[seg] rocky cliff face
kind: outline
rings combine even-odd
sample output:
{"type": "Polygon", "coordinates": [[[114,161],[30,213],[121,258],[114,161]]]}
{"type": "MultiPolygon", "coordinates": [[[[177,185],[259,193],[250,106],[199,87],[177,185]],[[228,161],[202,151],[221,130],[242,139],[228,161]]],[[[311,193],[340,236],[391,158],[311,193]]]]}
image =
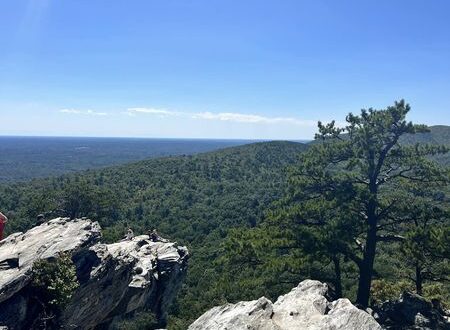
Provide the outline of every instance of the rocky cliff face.
{"type": "Polygon", "coordinates": [[[333,330],[337,329],[346,330],[377,330],[382,328],[371,315],[353,306],[348,299],[340,299],[331,302],[327,298],[327,285],[317,281],[305,280],[289,293],[281,297],[274,303],[263,297],[257,300],[230,304],[214,308],[205,313],[190,326],[188,330],[221,330],[225,329],[242,330],[252,329],[257,330],[333,330]]]}
{"type": "Polygon", "coordinates": [[[102,244],[98,242],[101,235],[99,224],[87,219],[70,220],[63,218],[57,218],[34,228],[25,233],[15,233],[0,242],[0,326],[6,326],[10,329],[28,329],[40,326],[41,306],[36,300],[30,287],[33,279],[33,266],[37,260],[51,260],[59,257],[61,252],[69,253],[76,268],[76,276],[79,284],[63,311],[59,313],[53,323],[65,329],[80,329],[111,328],[118,321],[139,311],[150,309],[164,325],[168,306],[176,294],[186,270],[188,255],[186,248],[178,246],[174,243],[158,240],[151,240],[148,235],[139,236],[113,244],[102,244]]]}

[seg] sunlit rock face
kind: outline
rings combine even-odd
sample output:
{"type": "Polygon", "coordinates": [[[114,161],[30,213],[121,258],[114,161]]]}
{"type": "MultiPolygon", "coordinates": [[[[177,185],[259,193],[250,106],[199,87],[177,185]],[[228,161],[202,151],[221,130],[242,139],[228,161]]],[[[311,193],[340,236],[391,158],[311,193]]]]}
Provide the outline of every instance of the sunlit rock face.
{"type": "Polygon", "coordinates": [[[6,326],[10,329],[28,329],[34,327],[39,323],[40,307],[31,293],[30,286],[33,274],[32,269],[35,262],[40,259],[52,260],[59,257],[61,252],[69,253],[76,268],[78,285],[65,309],[54,323],[65,329],[79,329],[110,328],[118,321],[144,310],[152,311],[164,326],[168,308],[182,282],[187,266],[188,252],[185,248],[164,240],[152,240],[146,235],[138,236],[112,244],[100,244],[101,231],[99,224],[88,219],[75,219],[57,218],[34,228],[25,233],[15,233],[0,242],[0,326],[6,326]]]}
{"type": "Polygon", "coordinates": [[[327,300],[327,285],[317,281],[305,280],[287,294],[279,297],[275,304],[263,297],[255,301],[243,302],[216,307],[205,313],[190,326],[188,330],[210,330],[229,329],[242,330],[246,329],[263,330],[334,330],[338,329],[347,330],[377,330],[382,328],[370,314],[357,308],[347,299],[340,299],[333,301],[327,300]]]}

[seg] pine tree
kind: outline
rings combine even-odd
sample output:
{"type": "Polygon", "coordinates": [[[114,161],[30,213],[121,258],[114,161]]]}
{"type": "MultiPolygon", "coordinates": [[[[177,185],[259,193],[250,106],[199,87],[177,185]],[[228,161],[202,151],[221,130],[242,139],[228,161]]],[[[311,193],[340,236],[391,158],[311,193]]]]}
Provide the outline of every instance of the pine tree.
{"type": "Polygon", "coordinates": [[[358,285],[356,302],[362,307],[368,306],[378,244],[405,242],[404,234],[411,229],[410,223],[416,216],[417,206],[411,198],[411,186],[418,190],[425,188],[429,190],[444,188],[449,182],[449,170],[441,167],[431,159],[435,155],[448,152],[448,148],[441,146],[404,144],[400,141],[411,134],[428,132],[427,126],[413,124],[405,119],[411,107],[402,100],[383,110],[362,110],[360,115],[348,114],[345,128],[337,128],[334,121],[325,125],[319,122],[319,130],[314,145],[301,155],[299,161],[290,171],[286,197],[278,203],[277,207],[264,224],[254,231],[254,241],[276,250],[278,256],[310,255],[322,260],[323,265],[334,264],[334,275],[331,281],[335,287],[337,295],[341,294],[341,262],[350,262],[356,264],[358,275],[358,285]]]}

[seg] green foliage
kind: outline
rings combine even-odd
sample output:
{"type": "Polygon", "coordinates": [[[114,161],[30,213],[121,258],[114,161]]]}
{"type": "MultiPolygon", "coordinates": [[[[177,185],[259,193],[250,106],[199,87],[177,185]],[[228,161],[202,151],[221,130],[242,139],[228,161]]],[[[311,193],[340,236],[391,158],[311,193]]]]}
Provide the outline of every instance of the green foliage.
{"type": "Polygon", "coordinates": [[[371,296],[372,304],[380,304],[388,300],[394,300],[399,298],[402,292],[407,291],[412,291],[413,287],[410,282],[405,280],[395,281],[390,281],[383,279],[373,280],[371,287],[371,296]]]}
{"type": "Polygon", "coordinates": [[[441,301],[442,306],[447,309],[450,308],[450,286],[443,282],[435,282],[424,286],[423,292],[423,296],[429,300],[437,299],[440,303],[441,301]]]}
{"type": "MultiPolygon", "coordinates": [[[[368,304],[378,245],[405,241],[403,236],[410,232],[414,223],[419,226],[448,224],[448,216],[445,210],[448,205],[446,188],[450,178],[448,169],[433,161],[433,157],[447,153],[448,147],[434,144],[400,144],[400,138],[417,134],[423,134],[429,130],[424,125],[415,125],[405,119],[410,107],[403,100],[384,110],[362,110],[359,116],[349,114],[346,119],[347,127],[337,129],[334,122],[326,125],[319,123],[319,132],[315,137],[319,141],[301,155],[297,164],[290,169],[286,195],[267,216],[266,221],[257,228],[251,229],[251,234],[240,234],[245,245],[240,250],[239,243],[226,247],[231,254],[239,252],[249,265],[253,259],[256,267],[266,268],[279,263],[278,278],[288,280],[309,277],[325,280],[333,284],[338,295],[358,279],[357,302],[364,306],[368,304]]],[[[431,242],[426,236],[415,235],[418,240],[431,242]]],[[[435,259],[422,253],[429,264],[435,259]]],[[[418,252],[416,246],[409,250],[418,252]]],[[[408,238],[409,243],[418,241],[408,238]]],[[[231,240],[240,238],[231,236],[231,240]]]]}
{"type": "Polygon", "coordinates": [[[259,143],[227,149],[202,155],[173,157],[144,161],[123,166],[5,186],[0,186],[0,203],[7,210],[14,210],[7,227],[9,232],[26,230],[34,225],[36,215],[61,208],[72,209],[77,216],[86,216],[99,221],[102,226],[104,241],[111,242],[121,238],[130,226],[137,235],[155,227],[161,235],[188,246],[191,255],[188,274],[181,291],[179,299],[171,314],[179,327],[184,328],[207,309],[227,301],[246,299],[253,299],[255,292],[244,291],[231,279],[224,285],[219,280],[226,275],[227,269],[218,265],[217,261],[222,255],[221,244],[226,237],[230,228],[251,228],[262,220],[265,208],[281,197],[286,178],[285,168],[296,160],[299,153],[306,149],[306,145],[292,142],[259,143]],[[35,203],[31,210],[29,201],[33,199],[50,201],[43,204],[35,203]],[[221,290],[226,285],[228,290],[221,290]]]}
{"type": "Polygon", "coordinates": [[[157,329],[158,325],[155,315],[149,312],[143,312],[136,315],[131,319],[122,321],[112,328],[115,330],[142,330],[157,329]]]}
{"type": "Polygon", "coordinates": [[[244,140],[206,140],[172,139],[126,138],[90,138],[82,137],[78,138],[72,137],[68,138],[60,137],[24,137],[0,136],[0,154],[8,157],[0,157],[0,183],[9,183],[65,174],[80,171],[127,163],[151,158],[175,155],[185,155],[216,150],[222,148],[241,145],[249,142],[244,140]]]}
{"type": "MultiPolygon", "coordinates": [[[[109,242],[119,240],[130,226],[138,234],[155,227],[161,235],[188,246],[191,256],[187,278],[169,316],[169,329],[185,329],[197,317],[211,307],[228,302],[253,299],[264,295],[272,299],[288,291],[301,280],[308,277],[326,281],[336,288],[340,269],[342,290],[346,297],[355,298],[359,271],[353,257],[361,257],[360,244],[364,245],[364,223],[352,207],[360,207],[369,196],[363,183],[348,184],[349,179],[358,179],[355,171],[364,167],[363,163],[347,161],[352,154],[364,155],[365,148],[357,145],[353,152],[344,136],[343,141],[329,136],[312,148],[299,143],[283,142],[260,143],[192,156],[170,157],[22,183],[0,185],[0,203],[10,219],[7,228],[8,232],[27,230],[35,224],[37,215],[43,213],[49,218],[61,212],[74,216],[86,216],[99,221],[103,228],[104,241],[109,242]],[[315,174],[324,174],[321,189],[327,194],[323,195],[299,184],[305,177],[299,169],[311,168],[311,181],[315,174]],[[339,164],[321,165],[319,160],[329,156],[339,164]],[[336,191],[329,189],[331,184],[336,184],[336,191]],[[355,197],[359,202],[347,203],[355,197]],[[353,240],[358,232],[358,244],[353,240]],[[307,153],[299,158],[308,149],[307,153]]],[[[382,191],[379,207],[386,207],[396,198],[403,202],[393,209],[397,215],[411,210],[412,200],[448,205],[447,191],[440,192],[432,182],[429,190],[436,190],[436,196],[421,196],[414,185],[405,185],[406,180],[400,179],[382,191]]],[[[394,283],[398,278],[407,281],[411,273],[397,272],[398,269],[413,269],[400,254],[400,242],[379,245],[375,268],[378,277],[394,283]]],[[[411,159],[418,153],[428,160],[423,148],[414,146],[415,136],[428,140],[427,133],[410,136],[404,135],[408,147],[396,146],[411,159]]],[[[432,232],[436,239],[437,253],[449,256],[445,238],[449,236],[448,227],[432,232]]],[[[413,229],[408,221],[399,222],[387,227],[380,234],[406,234],[413,229]]],[[[143,314],[137,317],[136,324],[151,328],[151,318],[143,314]]],[[[449,218],[434,217],[429,223],[434,226],[449,218]]],[[[437,168],[430,161],[421,175],[437,168]]],[[[428,281],[424,285],[424,292],[433,284],[428,281]]],[[[430,158],[442,160],[438,154],[430,158]]],[[[124,326],[134,326],[132,320],[124,326]]],[[[420,223],[425,217],[417,218],[420,223]]]]}
{"type": "MultiPolygon", "coordinates": [[[[372,304],[380,304],[387,300],[394,300],[399,298],[404,291],[414,292],[415,289],[413,284],[408,279],[403,279],[395,281],[382,279],[372,280],[371,293],[371,298],[372,304]]],[[[438,300],[444,308],[448,308],[450,305],[450,287],[444,283],[439,283],[435,282],[424,285],[422,296],[429,300],[438,300]]]]}
{"type": "Polygon", "coordinates": [[[59,311],[63,309],[72,297],[74,291],[78,288],[79,284],[76,275],[76,269],[71,259],[69,254],[62,253],[55,260],[40,260],[34,263],[33,267],[32,282],[32,286],[36,293],[36,297],[38,297],[40,301],[46,305],[50,305],[54,310],[59,311]]]}
{"type": "MultiPolygon", "coordinates": [[[[405,236],[405,239],[400,246],[401,257],[407,268],[403,269],[403,276],[413,280],[415,285],[415,289],[418,294],[423,294],[423,286],[426,281],[450,281],[450,265],[449,254],[445,252],[448,248],[449,242],[448,237],[442,235],[449,230],[449,225],[433,224],[426,220],[422,223],[418,223],[408,226],[408,230],[405,236]]],[[[427,218],[428,221],[434,218],[427,218]]]]}

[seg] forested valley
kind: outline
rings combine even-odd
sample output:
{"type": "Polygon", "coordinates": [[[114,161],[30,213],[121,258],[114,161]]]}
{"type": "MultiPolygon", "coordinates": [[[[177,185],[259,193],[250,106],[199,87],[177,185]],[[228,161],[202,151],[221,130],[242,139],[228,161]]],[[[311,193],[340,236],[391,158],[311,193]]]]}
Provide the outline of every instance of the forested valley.
{"type": "MultiPolygon", "coordinates": [[[[415,291],[430,299],[437,298],[446,306],[450,307],[449,264],[449,163],[450,127],[438,126],[429,129],[404,121],[409,108],[403,101],[383,111],[370,110],[347,117],[348,127],[343,131],[332,124],[320,124],[315,143],[306,144],[291,142],[262,142],[191,156],[177,156],[147,160],[125,165],[0,186],[0,203],[9,217],[8,233],[26,230],[36,224],[38,215],[43,214],[45,218],[57,216],[88,217],[99,222],[104,229],[103,241],[111,242],[122,238],[128,228],[139,234],[155,229],[163,236],[187,246],[191,253],[188,274],[169,318],[169,329],[183,329],[209,308],[223,303],[254,299],[261,296],[275,298],[303,279],[314,278],[330,283],[337,298],[344,295],[364,307],[396,296],[404,289],[415,291]]],[[[145,325],[145,315],[127,326],[138,329],[145,325]]]]}

